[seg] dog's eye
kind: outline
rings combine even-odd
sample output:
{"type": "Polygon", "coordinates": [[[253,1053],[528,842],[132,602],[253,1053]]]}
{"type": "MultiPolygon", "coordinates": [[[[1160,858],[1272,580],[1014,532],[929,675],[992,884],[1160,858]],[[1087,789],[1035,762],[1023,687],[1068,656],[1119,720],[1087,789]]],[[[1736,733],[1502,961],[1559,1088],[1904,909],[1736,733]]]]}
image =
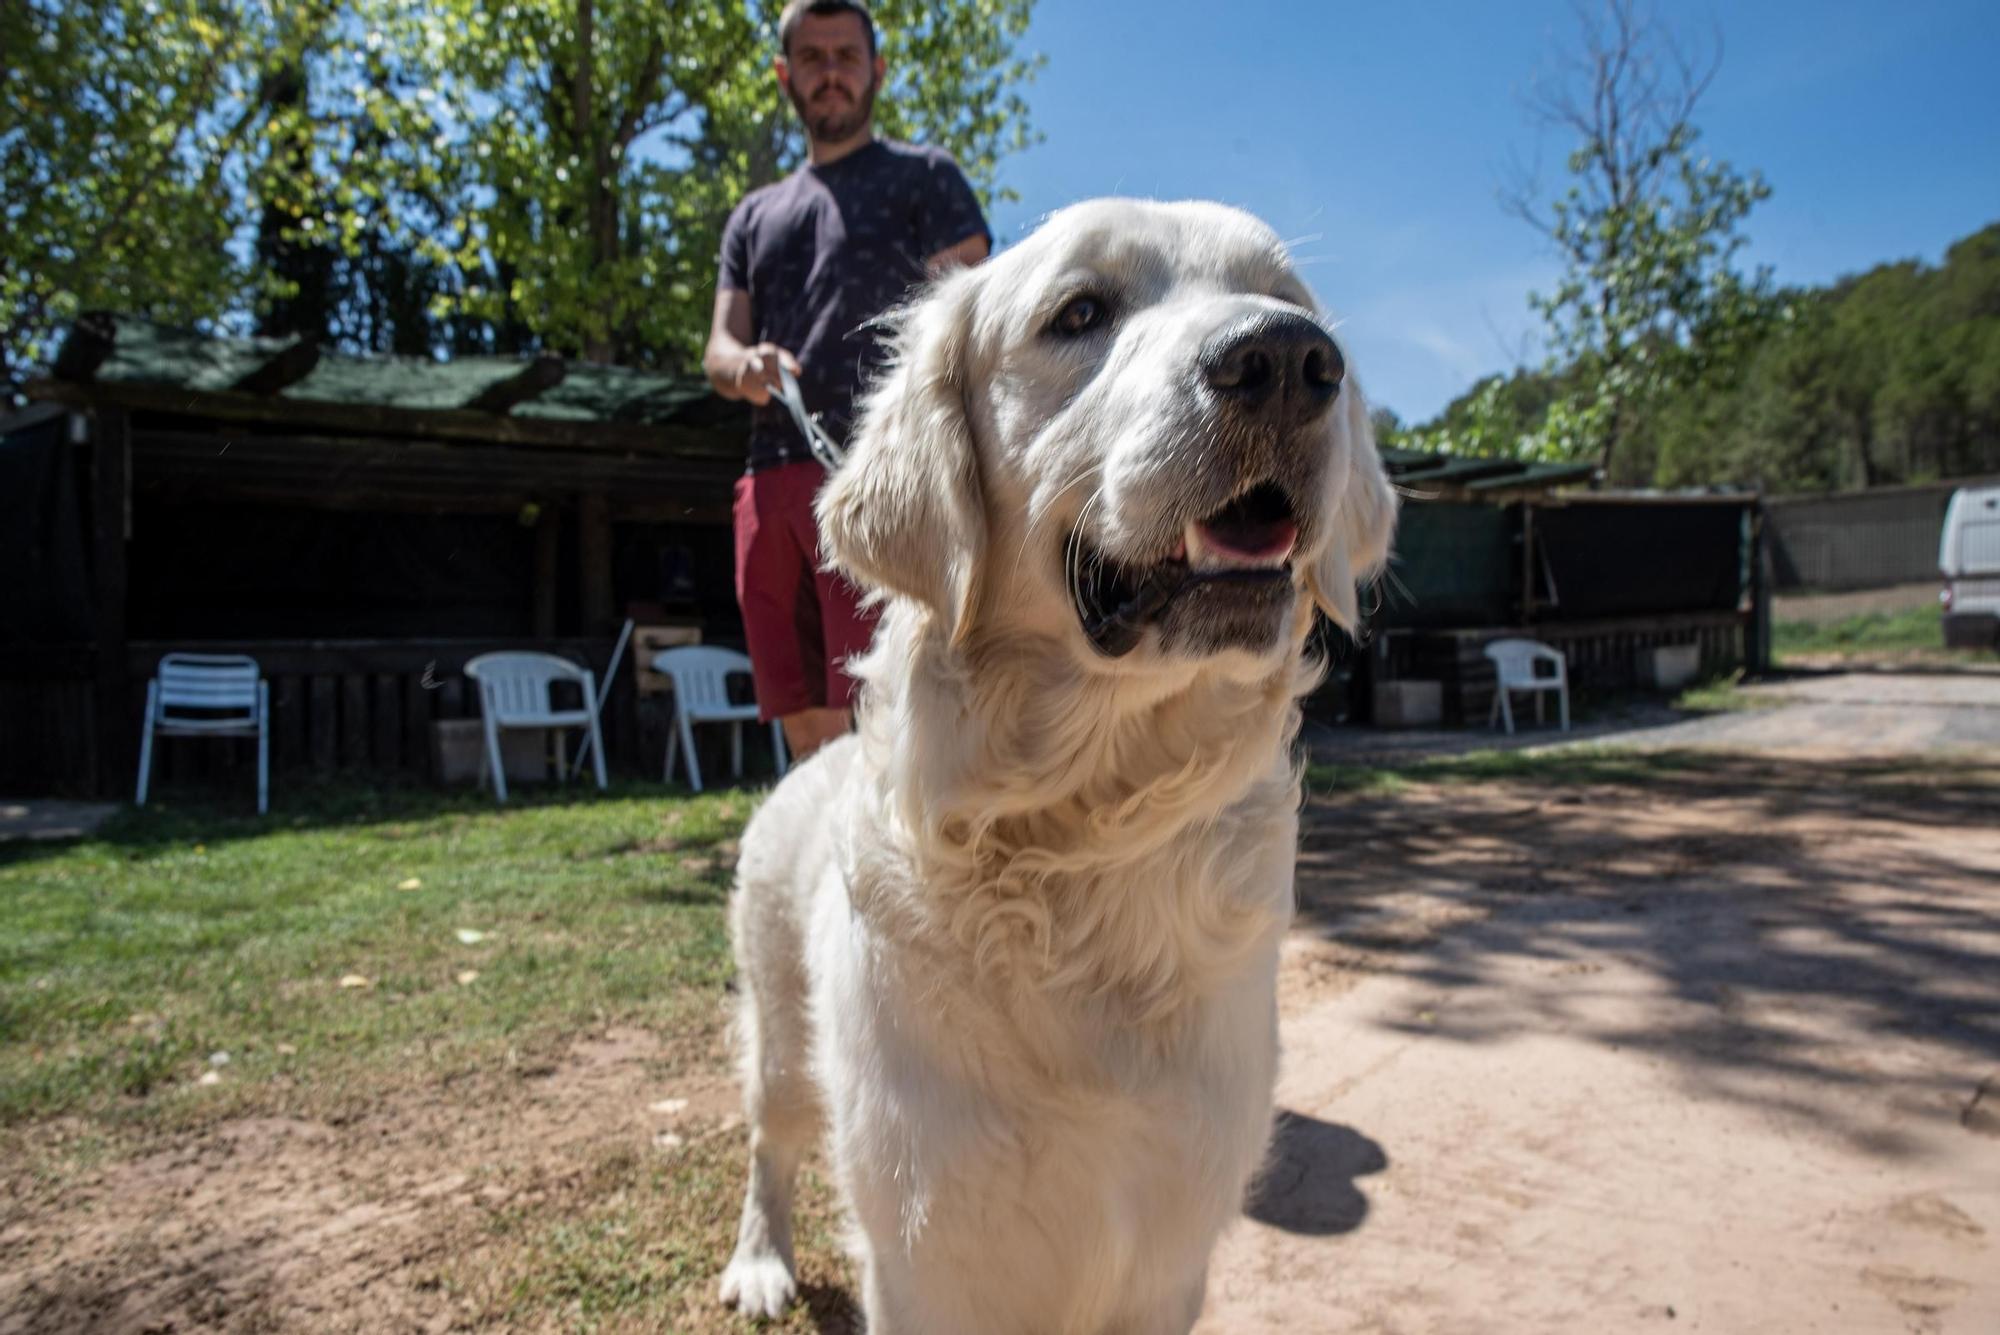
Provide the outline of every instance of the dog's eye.
{"type": "Polygon", "coordinates": [[[1103,324],[1109,315],[1109,304],[1102,299],[1088,294],[1075,297],[1063,306],[1051,324],[1051,332],[1063,337],[1078,337],[1103,324]]]}

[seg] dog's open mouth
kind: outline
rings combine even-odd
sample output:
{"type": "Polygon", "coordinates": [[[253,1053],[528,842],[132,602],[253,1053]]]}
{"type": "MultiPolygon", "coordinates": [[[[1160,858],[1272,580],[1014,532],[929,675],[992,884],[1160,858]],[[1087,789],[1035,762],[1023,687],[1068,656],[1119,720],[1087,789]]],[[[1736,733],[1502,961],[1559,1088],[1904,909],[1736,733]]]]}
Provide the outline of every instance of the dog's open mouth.
{"type": "Polygon", "coordinates": [[[1225,582],[1255,587],[1286,582],[1291,578],[1290,558],[1298,539],[1298,523],[1289,495],[1276,483],[1264,482],[1248,488],[1218,510],[1186,525],[1172,552],[1151,563],[1129,564],[1112,560],[1073,532],[1064,555],[1073,601],[1086,636],[1100,653],[1117,658],[1135,649],[1143,633],[1185,590],[1225,582]]]}

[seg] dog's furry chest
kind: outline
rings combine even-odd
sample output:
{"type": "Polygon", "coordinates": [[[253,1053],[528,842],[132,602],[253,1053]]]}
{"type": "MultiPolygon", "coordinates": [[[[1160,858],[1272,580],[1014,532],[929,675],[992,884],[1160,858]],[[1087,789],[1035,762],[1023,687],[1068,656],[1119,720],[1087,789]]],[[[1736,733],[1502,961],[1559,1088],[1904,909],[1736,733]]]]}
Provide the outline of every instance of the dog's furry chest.
{"type": "MultiPolygon", "coordinates": [[[[1268,1136],[1276,1061],[1275,973],[1282,912],[1263,912],[1245,939],[1229,941],[1226,961],[1204,960],[1199,988],[1186,968],[1176,975],[1183,990],[1165,1010],[1155,988],[1094,985],[1084,972],[1056,985],[980,976],[972,959],[953,950],[924,951],[902,938],[889,945],[842,894],[823,900],[818,932],[843,938],[816,983],[820,1070],[856,1209],[896,1228],[913,1251],[1015,1250],[1023,1273],[1046,1275],[1052,1297],[1110,1276],[1198,1273],[1216,1231],[1234,1215],[1268,1136]]],[[[1047,1329],[1066,1329],[1076,1310],[1051,1308],[1047,1329]]]]}

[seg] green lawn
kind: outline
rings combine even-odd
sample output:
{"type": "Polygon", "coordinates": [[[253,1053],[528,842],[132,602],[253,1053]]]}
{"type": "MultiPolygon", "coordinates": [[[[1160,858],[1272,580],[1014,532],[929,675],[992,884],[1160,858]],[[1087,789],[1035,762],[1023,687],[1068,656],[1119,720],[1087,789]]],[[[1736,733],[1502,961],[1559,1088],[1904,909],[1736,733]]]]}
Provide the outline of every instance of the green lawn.
{"type": "Polygon", "coordinates": [[[1772,630],[1773,653],[1778,660],[1803,654],[1867,655],[1873,653],[1918,650],[1933,650],[1944,653],[1941,605],[1933,602],[1899,611],[1862,613],[1834,621],[1775,621],[1772,630]]]}
{"type": "MultiPolygon", "coordinates": [[[[723,1041],[731,972],[724,911],[740,832],[759,795],[734,791],[697,797],[656,785],[522,793],[503,809],[484,796],[346,783],[311,790],[287,784],[266,819],[247,814],[242,793],[123,812],[92,838],[60,845],[0,845],[0,1186],[11,1200],[0,1212],[21,1266],[89,1264],[88,1222],[109,1237],[144,1238],[155,1219],[181,1225],[185,1212],[150,1179],[134,1215],[107,1214],[101,1196],[154,1154],[194,1154],[269,1209],[273,1185],[357,1173],[360,1198],[423,1213],[421,1230],[383,1234],[391,1297],[467,1328],[516,1330],[752,1330],[714,1306],[714,1279],[732,1244],[746,1156],[723,1041]],[[273,1178],[226,1147],[260,1127],[315,1129],[272,1152],[273,1178]],[[677,1122],[647,1107],[664,1095],[708,1090],[701,1119],[677,1122]],[[592,1044],[631,1044],[607,1080],[593,1076],[592,1044]],[[410,1187],[443,1173],[456,1186],[433,1202],[410,1187]],[[688,1133],[665,1146],[648,1126],[688,1133]]],[[[831,1187],[811,1161],[801,1184],[798,1248],[809,1301],[766,1330],[852,1330],[851,1289],[831,1187]]],[[[299,1329],[299,1292],[339,1306],[360,1297],[350,1269],[297,1280],[271,1298],[289,1318],[237,1309],[227,1329],[299,1329]]],[[[158,1296],[165,1312],[207,1326],[206,1308],[183,1306],[181,1262],[135,1241],[119,1283],[158,1296]]],[[[280,1247],[318,1248],[310,1195],[296,1224],[250,1234],[268,1266],[280,1247]]],[[[93,1324],[99,1309],[43,1308],[19,1330],[42,1332],[93,1324]]],[[[0,1326],[9,1323],[7,1299],[27,1301],[0,1276],[0,1326]]]]}
{"type": "Polygon", "coordinates": [[[582,1026],[635,1018],[657,1028],[711,1025],[730,972],[723,915],[734,845],[752,800],[747,795],[671,796],[662,788],[527,798],[500,809],[487,797],[347,786],[282,795],[271,816],[258,820],[235,801],[124,811],[93,838],[59,847],[0,844],[0,1127],[66,1114],[104,1125],[166,1125],[268,1102],[280,1084],[286,1107],[318,1115],[368,1098],[381,1087],[528,1059],[582,1026]]]}
{"type": "Polygon", "coordinates": [[[1544,750],[1480,750],[1416,761],[1396,766],[1314,764],[1307,769],[1305,783],[1310,795],[1369,793],[1394,794],[1418,784],[1465,785],[1512,782],[1560,786],[1599,784],[1642,783],[1693,773],[1721,763],[1694,751],[1643,752],[1606,745],[1586,745],[1544,750]]]}

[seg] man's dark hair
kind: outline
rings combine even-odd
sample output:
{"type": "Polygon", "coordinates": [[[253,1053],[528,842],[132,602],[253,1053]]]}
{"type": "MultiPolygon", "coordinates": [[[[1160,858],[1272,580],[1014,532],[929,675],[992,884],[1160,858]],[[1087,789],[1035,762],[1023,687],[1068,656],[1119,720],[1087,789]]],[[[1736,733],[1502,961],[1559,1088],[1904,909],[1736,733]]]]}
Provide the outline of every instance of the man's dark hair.
{"type": "Polygon", "coordinates": [[[789,59],[790,43],[805,15],[828,16],[843,14],[853,14],[859,17],[867,36],[871,60],[877,53],[877,40],[875,26],[867,6],[859,0],[788,0],[779,17],[780,51],[789,59]]]}

